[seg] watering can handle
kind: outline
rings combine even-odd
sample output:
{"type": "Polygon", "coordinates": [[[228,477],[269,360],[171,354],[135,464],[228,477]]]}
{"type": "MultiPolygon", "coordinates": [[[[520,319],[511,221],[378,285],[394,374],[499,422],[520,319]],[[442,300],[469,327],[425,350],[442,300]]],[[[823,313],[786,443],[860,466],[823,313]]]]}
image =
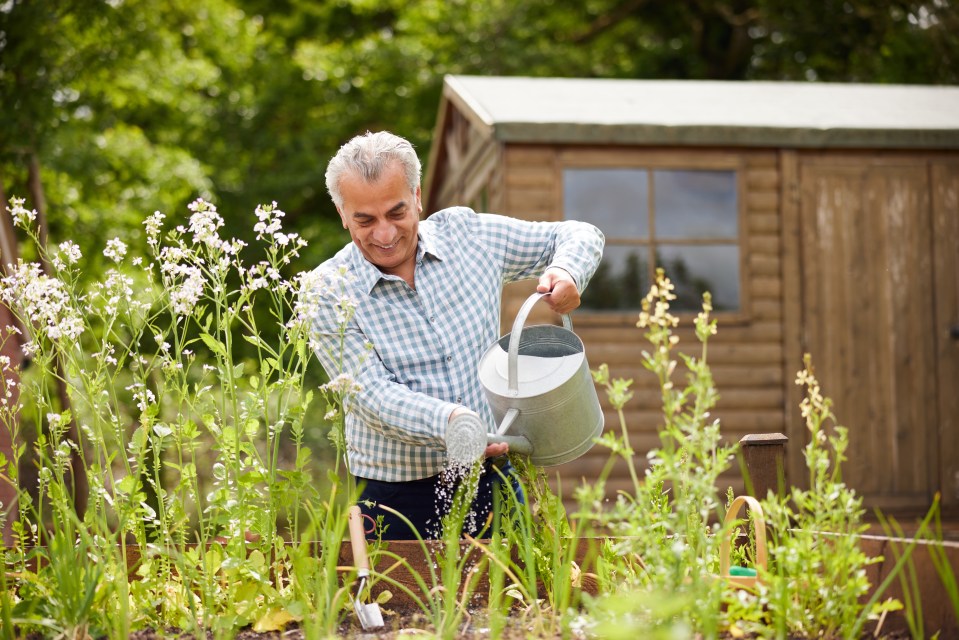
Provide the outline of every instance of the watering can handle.
{"type": "MultiPolygon", "coordinates": [[[[541,299],[551,293],[547,292],[543,293],[536,292],[527,299],[519,310],[512,327],[508,351],[508,388],[510,392],[518,392],[518,352],[521,336],[521,332],[531,308],[541,299]]],[[[572,332],[572,324],[569,314],[562,314],[563,327],[572,332]]]]}

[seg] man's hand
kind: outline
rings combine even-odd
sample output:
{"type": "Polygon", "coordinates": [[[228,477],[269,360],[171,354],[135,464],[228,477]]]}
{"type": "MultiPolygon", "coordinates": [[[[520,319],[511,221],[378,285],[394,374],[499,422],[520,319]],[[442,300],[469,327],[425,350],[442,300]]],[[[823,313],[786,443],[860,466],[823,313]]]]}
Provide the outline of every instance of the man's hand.
{"type": "Polygon", "coordinates": [[[505,443],[494,443],[487,446],[484,453],[485,457],[490,458],[496,457],[507,454],[510,447],[505,443]]]}
{"type": "Polygon", "coordinates": [[[563,269],[556,267],[549,267],[540,278],[537,287],[537,292],[551,294],[543,299],[553,311],[560,314],[567,314],[580,306],[580,294],[575,282],[570,274],[563,269]]]}

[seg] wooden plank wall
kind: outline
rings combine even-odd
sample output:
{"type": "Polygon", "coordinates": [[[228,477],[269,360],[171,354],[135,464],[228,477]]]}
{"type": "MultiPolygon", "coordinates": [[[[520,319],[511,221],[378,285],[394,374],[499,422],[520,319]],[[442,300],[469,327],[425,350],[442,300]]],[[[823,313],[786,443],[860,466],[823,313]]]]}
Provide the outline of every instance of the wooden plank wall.
{"type": "MultiPolygon", "coordinates": [[[[784,429],[783,319],[779,205],[780,187],[778,154],[773,151],[747,151],[731,155],[740,175],[743,294],[744,308],[736,317],[720,318],[719,332],[710,343],[708,354],[720,397],[714,416],[721,419],[723,438],[734,443],[746,434],[780,432],[784,429]]],[[[649,347],[641,329],[635,328],[636,314],[596,317],[580,311],[573,313],[574,330],[583,339],[591,368],[606,362],[614,376],[633,379],[634,399],[627,405],[624,416],[637,464],[644,468],[648,450],[659,445],[658,427],[661,423],[661,396],[653,375],[641,366],[641,352],[649,347]]],[[[521,218],[543,220],[562,218],[561,149],[547,146],[507,147],[504,152],[504,213],[521,218]]],[[[557,468],[564,493],[568,496],[580,478],[596,478],[608,460],[608,452],[597,447],[579,459],[557,468]]],[[[509,286],[504,294],[503,327],[504,334],[521,304],[533,289],[531,284],[509,286]]],[[[646,152],[654,164],[666,158],[680,168],[686,153],[692,168],[702,165],[703,150],[646,152]]],[[[691,315],[681,319],[680,348],[698,356],[700,347],[693,332],[691,315]]],[[[631,486],[625,465],[616,465],[608,485],[609,494],[631,486]]],[[[743,487],[738,464],[722,480],[739,493],[743,487]]],[[[607,429],[620,429],[618,417],[600,393],[606,412],[607,429]]],[[[530,323],[556,321],[548,311],[530,316],[530,323]]],[[[723,162],[729,163],[730,152],[721,151],[723,162]]],[[[681,382],[682,371],[677,371],[675,381],[681,382]]]]}
{"type": "Polygon", "coordinates": [[[802,253],[802,348],[811,353],[823,394],[833,399],[837,420],[849,429],[850,446],[843,469],[843,479],[865,497],[867,506],[899,511],[928,508],[935,492],[955,488],[941,483],[940,467],[954,456],[954,439],[942,435],[939,407],[942,385],[952,386],[954,396],[955,381],[937,376],[937,363],[942,364],[943,350],[937,354],[936,305],[948,288],[935,282],[950,272],[935,265],[934,256],[955,260],[956,237],[934,235],[933,193],[938,193],[928,156],[903,153],[852,154],[837,152],[800,154],[802,253]]]}

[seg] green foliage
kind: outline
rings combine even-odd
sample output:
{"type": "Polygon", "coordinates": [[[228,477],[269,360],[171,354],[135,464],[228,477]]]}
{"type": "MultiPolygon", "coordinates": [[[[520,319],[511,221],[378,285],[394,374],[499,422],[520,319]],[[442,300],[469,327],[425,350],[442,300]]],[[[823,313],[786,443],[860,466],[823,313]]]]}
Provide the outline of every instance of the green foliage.
{"type": "MultiPolygon", "coordinates": [[[[310,451],[304,444],[304,417],[313,396],[305,374],[313,355],[308,339],[309,321],[321,285],[303,273],[289,279],[282,274],[304,243],[297,234],[282,232],[283,213],[274,204],[257,207],[255,229],[267,260],[248,265],[243,258],[244,241],[219,236],[224,223],[213,205],[199,199],[190,205],[189,223],[164,230],[162,213],[145,220],[145,253],[114,237],[101,252],[110,265],[102,282],[87,286],[79,276],[83,252],[70,241],[37,252],[51,266],[49,274],[37,263],[19,261],[0,282],[0,298],[33,333],[23,349],[33,358],[17,404],[3,399],[0,422],[15,427],[24,414],[45,427],[32,447],[40,486],[33,494],[9,470],[17,470],[24,449],[18,447],[0,477],[18,489],[17,545],[4,556],[5,565],[18,569],[13,587],[21,600],[6,615],[23,629],[53,625],[69,637],[84,637],[88,629],[120,638],[143,626],[225,634],[246,626],[273,628],[308,615],[327,628],[340,617],[335,551],[310,561],[298,547],[304,528],[314,531],[330,551],[343,535],[343,497],[335,499],[339,476],[332,473],[330,496],[321,500],[311,476],[310,451]],[[72,486],[80,469],[90,484],[87,509],[78,508],[72,486]],[[272,344],[261,339],[260,313],[272,319],[278,340],[272,344]],[[242,341],[255,347],[256,359],[236,360],[233,344],[242,341]],[[52,392],[54,378],[63,378],[70,409],[52,392]],[[139,560],[127,567],[128,544],[139,551],[139,560]],[[290,577],[294,563],[301,572],[296,582],[290,577]],[[140,579],[128,583],[128,570],[140,579]]],[[[35,213],[14,197],[7,212],[36,244],[35,213]]],[[[329,402],[344,403],[352,387],[319,387],[329,402]]],[[[3,360],[4,381],[22,373],[3,360]]]]}
{"type": "MultiPolygon", "coordinates": [[[[836,423],[831,408],[831,400],[823,395],[807,354],[804,368],[795,381],[806,390],[800,408],[810,435],[804,454],[810,475],[808,488],[794,487],[787,498],[780,499],[772,495],[762,502],[772,536],[770,554],[775,563],[769,570],[775,575],[768,596],[768,606],[773,618],[784,621],[797,631],[816,637],[846,637],[857,624],[864,607],[863,600],[871,587],[866,571],[868,565],[878,560],[867,557],[859,545],[858,535],[864,533],[862,498],[842,482],[841,466],[848,443],[848,431],[836,423]]],[[[874,612],[866,610],[866,615],[881,612],[877,605],[874,612]]]]}
{"type": "MultiPolygon", "coordinates": [[[[702,311],[696,319],[696,332],[702,348],[699,359],[681,354],[688,382],[682,387],[672,380],[680,362],[672,356],[679,340],[674,331],[679,319],[670,313],[670,303],[675,297],[672,284],[659,269],[656,281],[643,301],[638,327],[644,328],[652,349],[643,353],[643,366],[656,376],[662,394],[663,422],[659,429],[662,447],[648,452],[648,466],[642,479],[635,468],[623,408],[629,397],[629,381],[611,379],[605,366],[593,372],[597,383],[606,389],[611,404],[619,411],[621,436],[608,431],[600,442],[611,449],[611,462],[618,457],[628,466],[633,482],[631,493],[621,492],[610,509],[597,502],[597,493],[584,488],[578,492],[581,509],[618,537],[609,546],[602,580],[609,585],[623,585],[637,594],[628,613],[621,612],[622,604],[598,601],[595,611],[600,620],[610,619],[617,624],[623,616],[655,626],[668,618],[654,604],[658,594],[668,593],[691,604],[679,619],[688,626],[714,636],[719,615],[720,593],[712,581],[702,579],[715,572],[721,505],[717,488],[720,474],[729,468],[735,448],[721,443],[719,422],[708,417],[718,397],[706,359],[708,340],[716,331],[708,293],[704,298],[702,311]]],[[[600,479],[601,487],[612,466],[608,464],[600,479]]]]}

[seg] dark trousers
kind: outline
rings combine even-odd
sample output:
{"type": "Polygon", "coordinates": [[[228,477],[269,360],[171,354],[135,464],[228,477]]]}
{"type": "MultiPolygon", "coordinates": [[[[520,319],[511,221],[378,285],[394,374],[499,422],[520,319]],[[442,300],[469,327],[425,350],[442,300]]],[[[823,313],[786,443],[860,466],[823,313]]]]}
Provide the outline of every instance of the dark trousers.
{"type": "MultiPolygon", "coordinates": [[[[367,539],[402,540],[413,540],[417,537],[407,522],[391,512],[380,507],[384,505],[402,514],[412,525],[423,539],[435,539],[442,536],[442,518],[450,511],[453,495],[460,482],[450,485],[448,480],[436,475],[425,479],[402,482],[386,482],[356,477],[357,482],[362,486],[359,503],[365,517],[367,539]]],[[[498,464],[498,472],[491,461],[486,461],[470,511],[463,525],[463,533],[473,536],[480,534],[486,526],[493,509],[494,492],[499,492],[503,480],[500,474],[510,482],[520,502],[524,500],[522,489],[508,460],[498,464]]]]}

